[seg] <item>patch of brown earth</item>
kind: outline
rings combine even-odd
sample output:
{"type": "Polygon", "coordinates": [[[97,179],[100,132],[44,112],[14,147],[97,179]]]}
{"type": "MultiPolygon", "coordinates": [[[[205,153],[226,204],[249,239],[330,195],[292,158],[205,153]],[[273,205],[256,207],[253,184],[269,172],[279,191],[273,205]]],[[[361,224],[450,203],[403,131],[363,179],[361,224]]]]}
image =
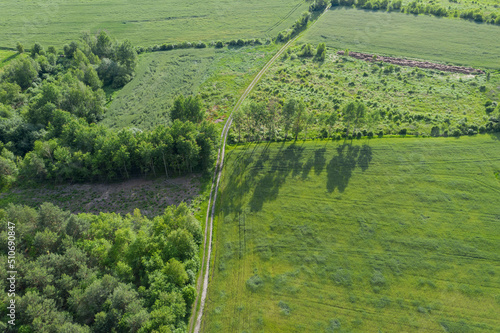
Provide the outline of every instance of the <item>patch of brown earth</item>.
{"type": "MultiPolygon", "coordinates": [[[[429,62],[417,61],[406,59],[390,57],[378,56],[370,54],[354,52],[349,52],[348,55],[361,60],[373,62],[378,61],[382,61],[384,62],[402,66],[417,67],[427,69],[432,69],[442,71],[452,72],[466,74],[484,74],[484,71],[468,67],[454,66],[450,65],[446,65],[429,62]]],[[[342,50],[336,53],[340,55],[345,55],[345,52],[342,50]]]]}
{"type": "MultiPolygon", "coordinates": [[[[22,204],[34,207],[38,207],[42,202],[50,202],[73,213],[90,213],[97,214],[101,212],[113,212],[121,214],[132,213],[137,207],[142,214],[151,217],[159,215],[170,205],[177,205],[183,202],[190,203],[201,191],[201,175],[191,175],[172,179],[160,178],[152,180],[144,179],[133,179],[118,183],[104,184],[83,184],[61,185],[33,189],[17,188],[10,191],[15,197],[16,204],[22,204]]],[[[3,197],[9,196],[9,192],[3,193],[3,197]]]]}

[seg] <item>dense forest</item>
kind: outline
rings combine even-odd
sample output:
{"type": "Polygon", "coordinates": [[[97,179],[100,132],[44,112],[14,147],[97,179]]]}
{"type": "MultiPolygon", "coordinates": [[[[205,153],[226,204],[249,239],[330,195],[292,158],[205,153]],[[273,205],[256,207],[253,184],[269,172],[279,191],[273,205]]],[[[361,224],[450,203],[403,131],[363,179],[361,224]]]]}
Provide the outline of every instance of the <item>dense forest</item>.
{"type": "Polygon", "coordinates": [[[45,50],[42,45],[35,43],[28,54],[21,44],[16,45],[19,55],[5,67],[0,77],[0,186],[3,187],[17,181],[81,182],[117,180],[139,175],[176,174],[207,171],[213,166],[216,134],[215,126],[204,121],[204,112],[199,98],[177,99],[173,120],[167,119],[151,131],[145,132],[135,129],[111,130],[97,123],[105,116],[107,99],[104,89],[111,90],[120,88],[132,79],[137,61],[137,52],[128,40],[121,43],[114,41],[104,32],[95,35],[84,34],[80,41],[66,45],[59,53],[53,46],[45,50]]]}
{"type": "MultiPolygon", "coordinates": [[[[185,204],[167,208],[164,214],[151,220],[141,215],[138,210],[124,217],[113,213],[96,215],[88,214],[73,215],[47,203],[40,206],[38,211],[28,207],[11,205],[4,210],[0,210],[0,241],[2,248],[7,249],[8,235],[15,234],[16,243],[15,248],[16,288],[15,293],[16,325],[7,325],[7,315],[8,293],[2,293],[0,332],[65,332],[69,333],[88,332],[185,332],[191,306],[196,296],[195,281],[199,266],[198,249],[203,237],[199,222],[193,217],[185,204]],[[9,221],[15,227],[7,228],[9,221]]],[[[0,274],[0,285],[2,290],[8,290],[7,270],[1,269],[0,274]]],[[[6,253],[1,253],[1,262],[7,263],[6,253]]]]}

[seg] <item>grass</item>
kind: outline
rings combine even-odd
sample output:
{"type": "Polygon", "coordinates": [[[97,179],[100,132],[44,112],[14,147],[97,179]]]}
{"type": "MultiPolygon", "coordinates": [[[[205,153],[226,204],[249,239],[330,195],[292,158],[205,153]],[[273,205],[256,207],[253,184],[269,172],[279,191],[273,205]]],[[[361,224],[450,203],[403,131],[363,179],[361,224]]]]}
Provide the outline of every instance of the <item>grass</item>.
{"type": "Polygon", "coordinates": [[[204,326],[205,332],[451,332],[496,332],[500,330],[500,248],[499,179],[495,176],[500,169],[500,136],[484,135],[476,137],[419,139],[377,139],[340,143],[333,141],[297,142],[293,144],[267,144],[231,146],[227,154],[217,214],[217,230],[214,236],[214,261],[204,326]]]}
{"type": "Polygon", "coordinates": [[[0,47],[15,47],[17,40],[30,47],[34,42],[39,42],[46,46],[53,45],[59,47],[79,37],[82,31],[107,30],[114,37],[121,40],[128,39],[135,45],[150,46],[158,43],[188,41],[210,41],[218,39],[253,38],[274,37],[278,32],[287,28],[307,9],[308,4],[302,0],[230,1],[212,0],[188,3],[181,0],[156,1],[148,0],[142,2],[111,0],[85,0],[76,2],[65,0],[54,0],[46,1],[8,0],[0,3],[0,47]]]}
{"type": "Polygon", "coordinates": [[[210,120],[215,121],[224,119],[228,110],[232,108],[240,93],[249,83],[253,77],[273,54],[278,46],[272,44],[255,47],[229,48],[219,49],[210,48],[202,49],[188,49],[149,53],[142,55],[140,59],[135,78],[121,90],[113,94],[103,123],[111,127],[119,128],[130,126],[147,129],[158,124],[169,122],[169,113],[175,96],[179,94],[186,95],[200,93],[210,120]]]}
{"type": "MultiPolygon", "coordinates": [[[[271,97],[281,100],[292,98],[303,99],[307,106],[308,110],[318,115],[309,130],[309,137],[320,136],[325,127],[320,120],[321,115],[332,110],[339,110],[348,102],[359,99],[368,107],[368,114],[366,122],[361,128],[376,134],[380,132],[396,134],[402,129],[406,129],[408,134],[431,135],[433,127],[438,127],[440,135],[447,133],[451,135],[456,128],[465,129],[461,132],[465,135],[471,126],[477,132],[481,127],[486,128],[491,116],[498,114],[494,107],[489,109],[484,105],[489,99],[500,104],[500,75],[494,73],[479,75],[469,75],[429,70],[424,70],[381,63],[373,63],[337,55],[335,49],[328,49],[326,60],[320,63],[310,58],[296,58],[301,51],[295,47],[287,59],[276,62],[266,75],[259,83],[251,96],[252,100],[263,101],[271,97]]],[[[345,133],[345,123],[338,121],[335,131],[345,133]]],[[[305,137],[303,132],[300,137],[305,137]]]]}
{"type": "Polygon", "coordinates": [[[301,41],[316,44],[320,42],[326,42],[327,46],[355,51],[414,58],[460,65],[499,69],[498,54],[500,54],[500,43],[497,37],[500,33],[500,26],[474,23],[463,20],[453,20],[438,18],[430,16],[416,16],[393,12],[392,13],[354,9],[338,8],[330,11],[310,29],[305,34],[301,41]]]}
{"type": "Polygon", "coordinates": [[[0,49],[0,71],[1,73],[1,68],[8,64],[11,60],[15,59],[18,55],[18,53],[14,51],[0,49]]]}

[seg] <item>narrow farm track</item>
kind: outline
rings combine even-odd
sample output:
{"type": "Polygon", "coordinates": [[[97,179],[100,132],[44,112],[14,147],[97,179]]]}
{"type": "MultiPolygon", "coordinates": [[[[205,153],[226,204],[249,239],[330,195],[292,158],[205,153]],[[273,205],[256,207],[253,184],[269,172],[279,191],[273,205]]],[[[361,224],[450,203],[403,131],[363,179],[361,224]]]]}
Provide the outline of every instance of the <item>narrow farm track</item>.
{"type": "MultiPolygon", "coordinates": [[[[212,245],[213,221],[215,213],[215,209],[220,180],[222,174],[227,136],[232,123],[232,114],[239,109],[248,95],[266,72],[283,53],[288,47],[300,37],[302,33],[300,33],[280,48],[276,54],[272,57],[255,77],[243,93],[235,105],[230,114],[222,131],[220,139],[220,145],[209,197],[205,225],[202,265],[199,274],[197,288],[197,297],[194,304],[189,325],[189,332],[200,333],[204,308],[207,296],[210,266],[212,245]]],[[[309,28],[315,24],[328,10],[329,5],[325,10],[309,28]]]]}

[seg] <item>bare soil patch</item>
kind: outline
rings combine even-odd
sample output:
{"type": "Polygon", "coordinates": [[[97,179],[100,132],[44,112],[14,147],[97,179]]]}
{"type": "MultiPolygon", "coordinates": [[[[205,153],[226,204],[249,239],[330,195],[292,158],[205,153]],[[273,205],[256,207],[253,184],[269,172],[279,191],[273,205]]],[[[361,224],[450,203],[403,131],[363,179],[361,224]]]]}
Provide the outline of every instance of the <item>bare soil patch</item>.
{"type": "Polygon", "coordinates": [[[172,179],[160,178],[151,180],[147,179],[132,179],[124,182],[104,184],[84,184],[58,185],[50,187],[45,186],[34,189],[22,188],[17,188],[1,195],[2,203],[15,201],[15,203],[36,207],[45,202],[50,202],[74,213],[88,213],[97,214],[101,212],[113,212],[121,214],[133,213],[136,208],[140,209],[142,214],[151,217],[159,215],[170,205],[177,205],[183,202],[189,203],[200,193],[201,185],[201,175],[191,175],[172,179]]]}
{"type": "MultiPolygon", "coordinates": [[[[393,64],[402,66],[417,67],[427,69],[432,69],[442,71],[452,72],[466,74],[484,74],[484,71],[477,69],[469,67],[465,67],[448,65],[439,64],[430,62],[418,61],[400,58],[388,57],[374,55],[370,54],[354,52],[349,52],[348,55],[355,58],[362,60],[371,62],[380,61],[393,64]]],[[[345,55],[345,51],[341,50],[336,53],[340,55],[345,55]]]]}

